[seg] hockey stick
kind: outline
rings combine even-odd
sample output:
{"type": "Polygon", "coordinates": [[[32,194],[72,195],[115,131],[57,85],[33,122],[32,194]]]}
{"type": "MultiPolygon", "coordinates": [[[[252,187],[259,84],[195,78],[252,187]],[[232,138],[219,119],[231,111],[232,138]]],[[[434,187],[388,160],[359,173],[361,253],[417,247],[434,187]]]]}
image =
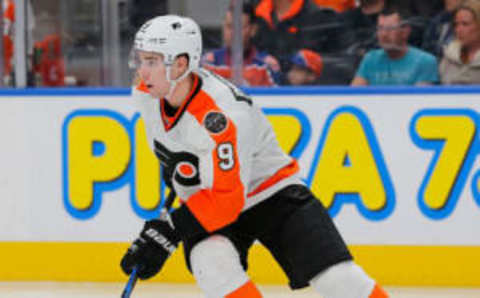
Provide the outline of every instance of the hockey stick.
{"type": "Polygon", "coordinates": [[[134,267],[131,273],[128,281],[124,288],[123,292],[122,293],[121,298],[129,298],[138,279],[137,272],[137,267],[134,267]]]}
{"type": "MultiPolygon", "coordinates": [[[[137,271],[138,267],[134,267],[126,284],[122,293],[121,298],[129,298],[138,279],[137,271]]],[[[164,205],[164,207],[169,213],[169,210],[173,204],[176,194],[175,192],[172,188],[168,196],[164,205]]]]}

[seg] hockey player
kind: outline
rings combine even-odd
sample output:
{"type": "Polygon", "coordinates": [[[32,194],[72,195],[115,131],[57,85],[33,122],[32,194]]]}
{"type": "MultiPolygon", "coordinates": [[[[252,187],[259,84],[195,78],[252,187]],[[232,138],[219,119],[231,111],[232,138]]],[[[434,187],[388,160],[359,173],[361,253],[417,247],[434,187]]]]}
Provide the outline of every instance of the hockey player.
{"type": "Polygon", "coordinates": [[[207,297],[237,297],[252,298],[263,297],[246,273],[248,250],[256,239],[269,250],[288,276],[290,288],[297,289],[312,285],[323,298],[379,298],[388,297],[381,287],[356,264],[326,210],[299,178],[297,162],[281,151],[269,122],[260,109],[241,91],[223,79],[199,67],[202,46],[200,29],[192,19],[168,15],[155,18],[145,23],[134,37],[134,62],[141,82],[133,88],[133,98],[144,120],[149,143],[161,162],[165,182],[176,191],[183,205],[169,215],[164,211],[162,218],[148,221],[121,261],[122,270],[128,275],[136,266],[139,278],[146,279],[158,273],[169,256],[182,240],[187,265],[207,297]]]}

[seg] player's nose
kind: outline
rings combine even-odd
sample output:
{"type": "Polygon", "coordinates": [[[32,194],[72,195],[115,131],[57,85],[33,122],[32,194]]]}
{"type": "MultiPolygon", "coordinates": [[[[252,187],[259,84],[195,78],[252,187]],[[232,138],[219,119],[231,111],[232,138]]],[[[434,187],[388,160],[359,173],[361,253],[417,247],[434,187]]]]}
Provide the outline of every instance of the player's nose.
{"type": "Polygon", "coordinates": [[[150,74],[149,70],[145,67],[141,66],[138,72],[142,80],[144,80],[144,81],[148,79],[150,74]]]}

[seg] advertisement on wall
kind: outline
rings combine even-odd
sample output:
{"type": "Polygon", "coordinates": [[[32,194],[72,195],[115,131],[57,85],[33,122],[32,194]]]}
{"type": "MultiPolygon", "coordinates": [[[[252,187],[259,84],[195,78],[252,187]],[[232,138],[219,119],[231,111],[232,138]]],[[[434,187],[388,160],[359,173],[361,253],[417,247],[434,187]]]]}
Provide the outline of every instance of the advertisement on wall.
{"type": "MultiPolygon", "coordinates": [[[[276,132],[281,147],[300,162],[302,179],[327,208],[348,244],[355,245],[480,246],[480,169],[477,157],[479,150],[480,103],[476,94],[312,94],[253,94],[254,102],[262,107],[276,132]]],[[[4,228],[0,229],[0,241],[9,242],[41,241],[110,242],[128,242],[138,233],[144,220],[158,216],[166,191],[161,179],[160,167],[146,140],[143,121],[126,93],[105,95],[27,95],[0,99],[1,132],[4,146],[0,158],[3,169],[0,174],[1,196],[0,222],[4,228]]]]}

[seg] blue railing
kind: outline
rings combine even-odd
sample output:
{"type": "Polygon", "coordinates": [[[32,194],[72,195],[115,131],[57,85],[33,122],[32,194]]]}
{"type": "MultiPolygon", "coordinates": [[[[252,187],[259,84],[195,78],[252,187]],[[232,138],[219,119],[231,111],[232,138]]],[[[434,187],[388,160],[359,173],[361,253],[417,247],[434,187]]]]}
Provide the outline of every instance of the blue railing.
{"type": "MultiPolygon", "coordinates": [[[[259,96],[276,95],[364,95],[387,94],[395,95],[422,94],[480,94],[480,86],[435,86],[413,87],[409,86],[399,87],[360,87],[338,86],[331,87],[286,87],[252,88],[244,88],[245,92],[251,95],[259,96]]],[[[88,87],[86,88],[27,88],[23,89],[5,88],[0,88],[0,96],[94,96],[125,96],[130,94],[130,88],[92,88],[88,87]]]]}

